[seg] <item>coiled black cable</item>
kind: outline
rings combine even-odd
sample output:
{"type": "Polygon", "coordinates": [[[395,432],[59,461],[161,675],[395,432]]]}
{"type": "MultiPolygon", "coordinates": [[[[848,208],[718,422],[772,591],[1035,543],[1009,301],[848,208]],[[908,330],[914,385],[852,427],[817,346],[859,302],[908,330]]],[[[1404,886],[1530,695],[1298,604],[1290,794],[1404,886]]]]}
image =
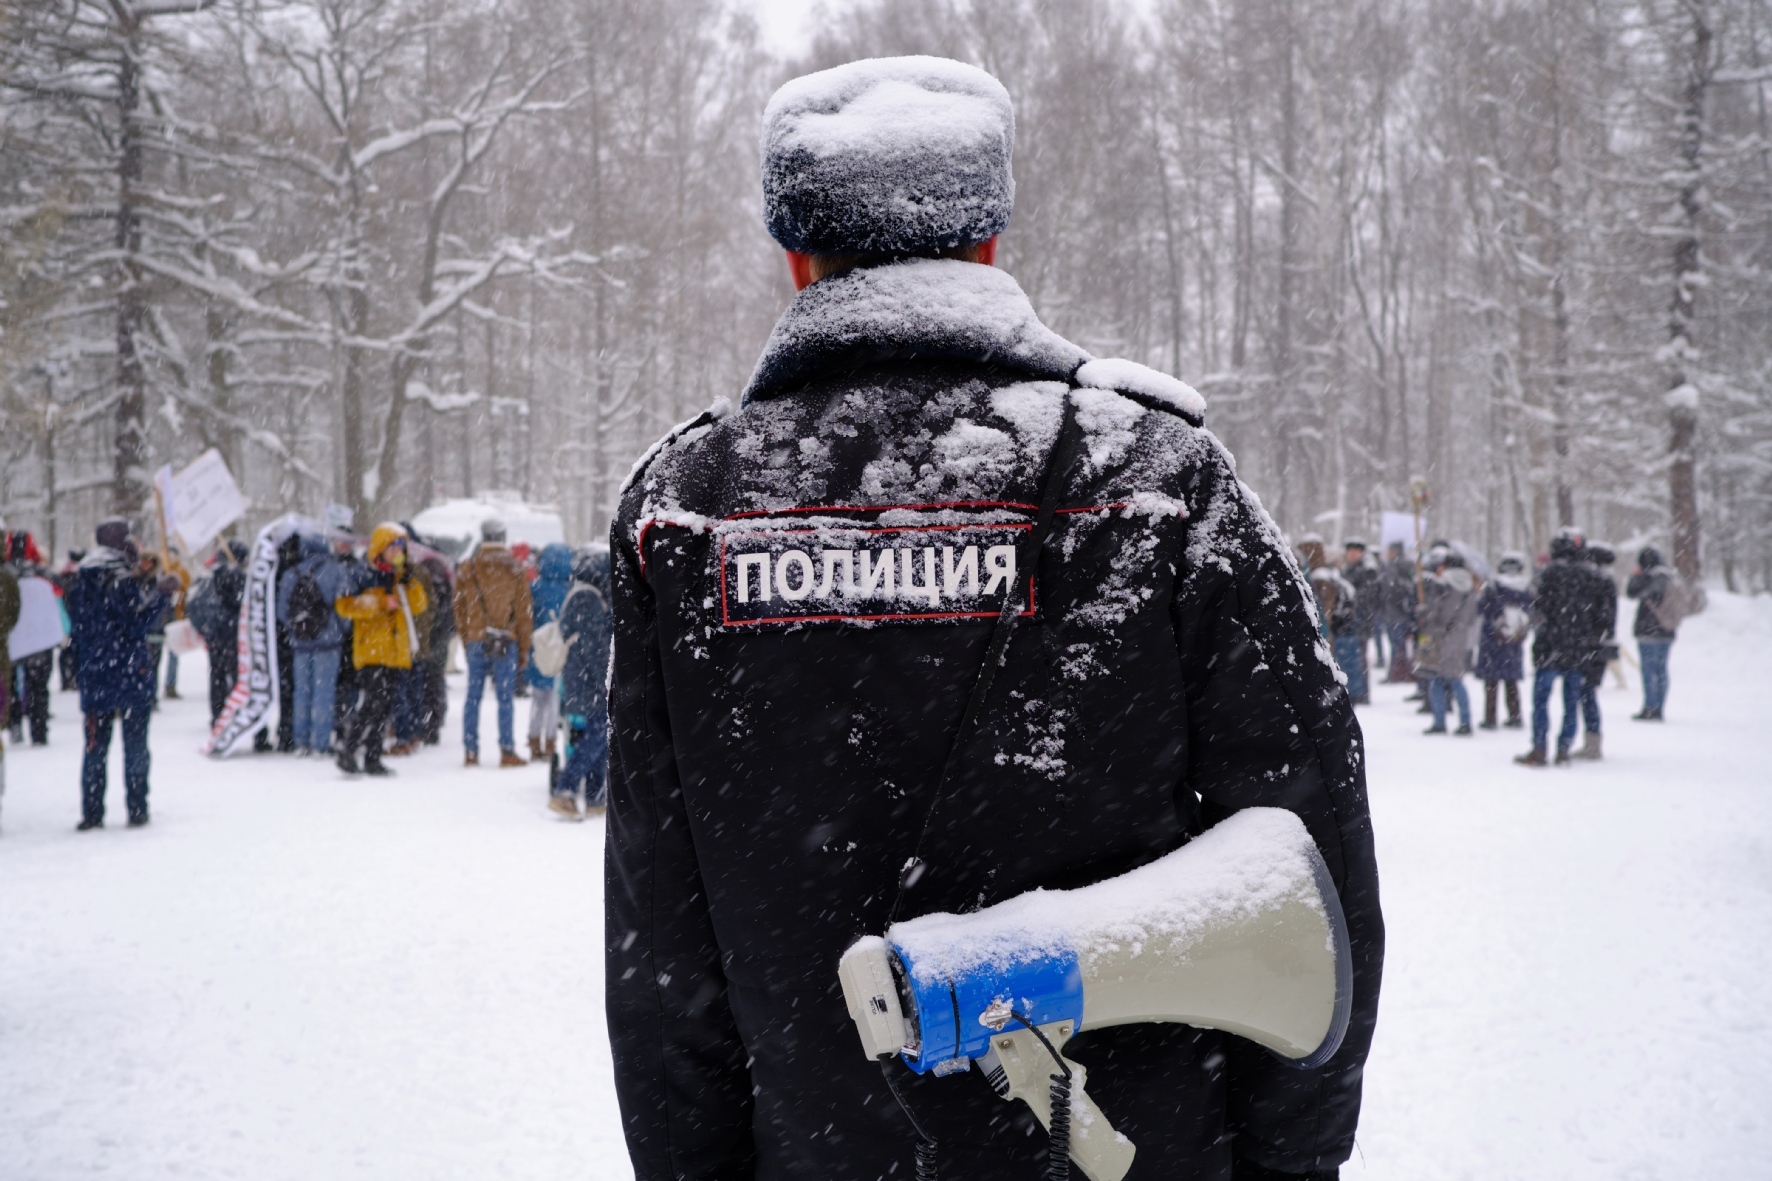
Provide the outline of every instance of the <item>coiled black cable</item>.
{"type": "Polygon", "coordinates": [[[1070,1152],[1072,1073],[1068,1064],[1043,1031],[1024,1015],[1012,1010],[1010,1015],[1031,1031],[1048,1051],[1061,1072],[1051,1075],[1049,1134],[1048,1181],[1069,1181],[1071,1174],[1070,1152]]]}
{"type": "Polygon", "coordinates": [[[917,1138],[915,1149],[915,1181],[938,1181],[937,1168],[938,1141],[927,1133],[905,1100],[899,1089],[890,1057],[880,1060],[882,1072],[889,1089],[912,1126],[917,1138]]]}

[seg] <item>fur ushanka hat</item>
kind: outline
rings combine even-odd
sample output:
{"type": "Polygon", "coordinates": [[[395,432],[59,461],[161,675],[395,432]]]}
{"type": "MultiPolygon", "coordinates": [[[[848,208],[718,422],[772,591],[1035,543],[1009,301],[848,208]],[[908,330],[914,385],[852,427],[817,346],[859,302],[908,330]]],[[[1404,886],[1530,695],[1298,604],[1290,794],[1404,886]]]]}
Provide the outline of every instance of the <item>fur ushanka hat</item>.
{"type": "Polygon", "coordinates": [[[862,252],[901,256],[924,255],[993,238],[1007,226],[1013,206],[1014,187],[1011,170],[1015,118],[1008,93],[994,77],[978,68],[943,58],[914,56],[860,60],[790,81],[774,94],[763,113],[762,174],[767,229],[781,246],[802,253],[862,252]]]}

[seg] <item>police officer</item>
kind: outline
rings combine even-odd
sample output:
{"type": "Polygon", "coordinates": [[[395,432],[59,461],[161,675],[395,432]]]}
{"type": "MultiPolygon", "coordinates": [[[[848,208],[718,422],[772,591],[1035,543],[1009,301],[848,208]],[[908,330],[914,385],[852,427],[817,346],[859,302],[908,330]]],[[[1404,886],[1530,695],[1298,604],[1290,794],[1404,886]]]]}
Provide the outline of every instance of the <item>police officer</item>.
{"type": "Polygon", "coordinates": [[[1311,594],[1279,535],[1202,422],[1204,401],[1184,383],[1128,361],[1098,360],[1043,326],[1013,278],[991,265],[1013,201],[1011,100],[994,77],[956,62],[923,57],[861,61],[788,82],[764,112],[765,217],[798,287],[736,407],[724,400],[662,441],[628,480],[612,530],[614,611],[607,912],[608,1015],[624,1126],[637,1177],[873,1178],[911,1174],[911,1111],[938,1142],[942,1176],[1023,1181],[1041,1174],[1045,1145],[1024,1105],[999,1101],[981,1075],[901,1077],[904,1109],[860,1050],[838,986],[836,961],[853,939],[919,913],[972,910],[1034,889],[1080,887],[1154,860],[1237,809],[1290,807],[1314,835],[1342,896],[1356,959],[1352,1025],[1341,1051],[1319,1070],[1294,1071],[1248,1041],[1182,1026],[1140,1023],[1082,1034],[1066,1051],[1089,1068],[1089,1092],[1138,1147],[1132,1178],[1332,1177],[1351,1151],[1377,1002],[1383,939],[1359,729],[1312,616],[1311,594]],[[965,726],[988,647],[1000,635],[1006,647],[965,726]]]}

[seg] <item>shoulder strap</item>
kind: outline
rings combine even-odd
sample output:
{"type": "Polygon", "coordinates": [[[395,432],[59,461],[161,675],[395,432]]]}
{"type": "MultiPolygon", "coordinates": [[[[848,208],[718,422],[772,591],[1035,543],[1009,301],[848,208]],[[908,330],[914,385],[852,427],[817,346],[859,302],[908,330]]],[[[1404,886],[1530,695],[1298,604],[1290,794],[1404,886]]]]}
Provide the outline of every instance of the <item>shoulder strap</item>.
{"type": "Polygon", "coordinates": [[[1040,498],[1035,524],[1019,548],[1017,570],[1027,572],[1025,583],[1018,575],[1017,586],[1007,589],[1001,609],[911,855],[902,868],[887,926],[897,921],[906,891],[922,877],[927,867],[920,856],[936,812],[961,761],[998,668],[1002,663],[1022,605],[1018,593],[1022,585],[1031,586],[1053,522],[1065,472],[1074,448],[1074,409],[1071,391],[1066,391],[1059,429],[1042,478],[1040,498]]]}

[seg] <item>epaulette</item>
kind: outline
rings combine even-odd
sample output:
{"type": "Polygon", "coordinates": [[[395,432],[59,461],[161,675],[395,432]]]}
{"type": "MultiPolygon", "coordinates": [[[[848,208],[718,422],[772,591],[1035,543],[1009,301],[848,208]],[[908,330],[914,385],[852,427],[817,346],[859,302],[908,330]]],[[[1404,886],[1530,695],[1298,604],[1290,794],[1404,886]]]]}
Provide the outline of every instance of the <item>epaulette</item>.
{"type": "Polygon", "coordinates": [[[1186,383],[1152,368],[1127,359],[1108,358],[1090,360],[1077,369],[1072,380],[1079,387],[1115,391],[1148,408],[1178,415],[1195,427],[1201,427],[1206,406],[1204,397],[1186,383]]]}

